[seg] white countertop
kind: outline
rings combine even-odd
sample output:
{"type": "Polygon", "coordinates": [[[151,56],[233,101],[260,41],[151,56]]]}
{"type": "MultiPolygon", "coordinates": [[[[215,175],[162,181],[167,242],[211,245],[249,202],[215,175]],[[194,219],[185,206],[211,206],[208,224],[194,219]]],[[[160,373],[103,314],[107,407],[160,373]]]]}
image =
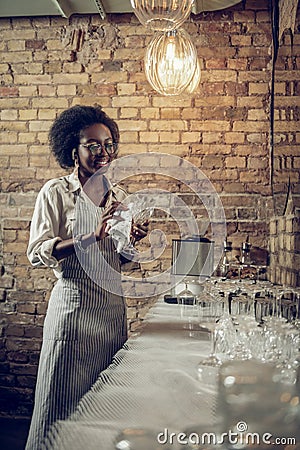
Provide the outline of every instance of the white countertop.
{"type": "MultiPolygon", "coordinates": [[[[125,345],[116,355],[112,364],[101,375],[91,390],[83,397],[76,412],[69,420],[58,422],[50,434],[46,449],[85,450],[107,450],[114,449],[120,433],[127,429],[125,442],[119,444],[120,449],[154,450],[158,448],[167,450],[168,446],[157,442],[157,433],[165,433],[160,437],[163,441],[167,429],[170,432],[181,433],[193,424],[202,424],[204,428],[213,425],[216,405],[216,387],[214,383],[206,385],[198,381],[196,367],[200,360],[209,353],[210,346],[208,333],[196,331],[192,333],[184,327],[185,322],[180,319],[179,305],[167,304],[160,300],[147,315],[140,333],[130,338],[125,345]],[[136,442],[126,447],[126,440],[132,440],[130,429],[140,429],[134,432],[136,442]]],[[[170,447],[174,450],[178,447],[176,437],[170,447]]]]}

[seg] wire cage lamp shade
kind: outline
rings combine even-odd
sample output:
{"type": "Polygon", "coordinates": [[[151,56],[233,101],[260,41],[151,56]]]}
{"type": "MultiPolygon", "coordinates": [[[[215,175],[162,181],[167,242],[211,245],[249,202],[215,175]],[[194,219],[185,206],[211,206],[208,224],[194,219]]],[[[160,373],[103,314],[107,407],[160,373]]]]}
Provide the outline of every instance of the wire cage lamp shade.
{"type": "Polygon", "coordinates": [[[196,68],[193,76],[190,82],[186,88],[184,89],[183,93],[188,95],[194,93],[199,85],[201,78],[201,70],[200,65],[198,57],[196,63],[196,68]]]}
{"type": "MultiPolygon", "coordinates": [[[[179,95],[190,85],[195,75],[197,75],[197,67],[198,61],[196,49],[189,36],[182,28],[164,33],[157,33],[150,42],[146,51],[145,58],[145,73],[148,81],[155,90],[163,95],[179,95]]],[[[198,77],[201,75],[199,69],[198,77]]]]}
{"type": "Polygon", "coordinates": [[[136,16],[143,25],[155,31],[169,31],[180,27],[190,14],[194,0],[131,0],[131,5],[136,16]]]}

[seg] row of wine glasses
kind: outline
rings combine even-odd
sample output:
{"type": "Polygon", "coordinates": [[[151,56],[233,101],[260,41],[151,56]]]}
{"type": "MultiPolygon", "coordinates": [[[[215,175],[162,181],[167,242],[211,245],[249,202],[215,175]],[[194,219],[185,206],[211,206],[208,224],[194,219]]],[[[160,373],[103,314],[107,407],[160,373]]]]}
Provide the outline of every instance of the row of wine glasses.
{"type": "Polygon", "coordinates": [[[209,331],[211,338],[211,351],[208,357],[199,362],[198,375],[200,379],[210,378],[212,373],[211,368],[216,369],[225,361],[229,359],[236,359],[241,360],[256,359],[276,365],[283,380],[294,383],[296,379],[296,370],[299,364],[298,356],[300,337],[300,289],[273,285],[267,281],[255,282],[248,280],[239,281],[229,280],[222,280],[218,277],[207,279],[203,284],[201,293],[195,296],[189,286],[190,282],[196,283],[197,280],[185,280],[185,288],[178,298],[182,316],[185,320],[185,326],[191,330],[201,327],[209,331]]]}

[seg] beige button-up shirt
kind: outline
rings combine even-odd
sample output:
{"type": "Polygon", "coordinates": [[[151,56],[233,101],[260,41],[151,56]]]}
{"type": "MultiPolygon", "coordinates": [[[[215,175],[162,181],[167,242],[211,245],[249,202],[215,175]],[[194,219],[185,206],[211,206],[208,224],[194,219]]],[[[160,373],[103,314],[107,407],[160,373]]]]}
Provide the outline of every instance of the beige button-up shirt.
{"type": "MultiPolygon", "coordinates": [[[[27,255],[29,260],[33,266],[39,266],[43,265],[53,268],[56,276],[60,279],[61,270],[60,263],[52,254],[54,245],[59,241],[72,238],[72,233],[75,216],[75,207],[77,195],[83,191],[82,186],[78,177],[78,169],[75,169],[72,174],[55,179],[49,180],[42,188],[37,197],[31,224],[29,242],[27,251],[27,255]]],[[[111,185],[106,178],[109,188],[107,202],[105,207],[109,207],[113,201],[117,201],[122,202],[127,195],[125,191],[116,185],[111,185]]]]}

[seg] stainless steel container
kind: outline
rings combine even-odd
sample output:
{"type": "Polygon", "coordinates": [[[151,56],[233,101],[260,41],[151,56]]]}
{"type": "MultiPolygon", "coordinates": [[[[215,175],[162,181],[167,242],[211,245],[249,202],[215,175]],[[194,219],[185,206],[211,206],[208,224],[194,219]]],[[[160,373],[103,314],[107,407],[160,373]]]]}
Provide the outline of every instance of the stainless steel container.
{"type": "Polygon", "coordinates": [[[213,270],[214,248],[214,242],[206,238],[200,236],[197,236],[185,239],[172,239],[172,274],[175,275],[200,277],[205,276],[203,277],[211,276],[213,270]]]}

